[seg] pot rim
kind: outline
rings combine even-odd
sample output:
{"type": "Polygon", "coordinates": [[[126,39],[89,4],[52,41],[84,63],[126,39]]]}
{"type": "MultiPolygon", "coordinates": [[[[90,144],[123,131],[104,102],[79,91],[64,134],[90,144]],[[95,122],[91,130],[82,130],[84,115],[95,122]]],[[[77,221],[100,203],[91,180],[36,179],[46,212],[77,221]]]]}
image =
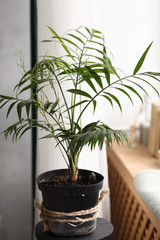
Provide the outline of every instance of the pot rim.
{"type": "Polygon", "coordinates": [[[88,173],[94,172],[96,175],[98,179],[98,182],[94,184],[85,185],[79,186],[57,186],[47,185],[42,182],[41,181],[46,178],[48,178],[52,176],[68,175],[69,173],[69,169],[55,169],[57,170],[52,170],[44,172],[37,176],[36,181],[37,179],[38,186],[41,191],[42,191],[45,189],[53,189],[58,192],[59,190],[62,191],[63,189],[64,193],[68,193],[68,191],[70,191],[74,193],[80,193],[80,192],[84,193],[84,191],[87,195],[87,193],[99,190],[102,188],[104,178],[100,173],[90,170],[83,169],[79,169],[79,174],[83,175],[88,173]]]}

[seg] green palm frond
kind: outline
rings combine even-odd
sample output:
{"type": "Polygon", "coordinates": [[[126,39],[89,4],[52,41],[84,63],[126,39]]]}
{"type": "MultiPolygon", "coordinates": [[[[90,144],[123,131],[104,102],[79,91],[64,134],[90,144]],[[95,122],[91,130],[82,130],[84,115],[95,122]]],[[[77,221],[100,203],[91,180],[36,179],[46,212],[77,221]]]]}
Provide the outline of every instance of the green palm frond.
{"type": "Polygon", "coordinates": [[[44,58],[35,64],[33,68],[27,71],[24,67],[23,61],[22,66],[24,74],[15,88],[16,97],[0,95],[0,109],[8,105],[6,116],[7,118],[14,109],[17,113],[18,121],[10,126],[3,132],[5,137],[12,136],[13,141],[15,141],[32,128],[37,127],[47,132],[43,138],[54,138],[61,151],[65,153],[68,159],[68,163],[73,171],[77,167],[79,155],[83,147],[88,144],[93,150],[97,144],[101,150],[104,142],[109,146],[114,140],[119,144],[124,141],[128,142],[128,136],[126,132],[119,130],[115,130],[104,124],[99,121],[90,123],[83,127],[81,121],[84,114],[91,104],[93,107],[93,114],[98,106],[98,98],[102,98],[113,107],[116,105],[121,112],[123,108],[120,95],[124,96],[134,105],[133,95],[137,96],[139,100],[143,103],[142,93],[149,96],[146,85],[151,89],[159,96],[159,91],[154,83],[160,82],[160,73],[152,71],[140,72],[142,66],[150,48],[152,43],[148,46],[140,58],[131,75],[125,76],[123,72],[119,72],[110,59],[103,34],[99,30],[82,27],[69,31],[65,35],[60,36],[49,25],[48,27],[52,34],[52,40],[43,40],[49,44],[53,42],[59,44],[64,52],[63,56],[44,56],[44,58]],[[31,108],[32,104],[42,117],[41,121],[31,119],[31,108]],[[34,89],[36,87],[37,90],[31,98],[27,99],[22,98],[24,92],[34,89]],[[49,87],[53,93],[48,96],[47,91],[49,87]]]}
{"type": "Polygon", "coordinates": [[[70,143],[70,147],[74,149],[76,155],[85,145],[87,145],[91,147],[91,151],[97,144],[99,148],[102,149],[104,143],[106,142],[107,148],[114,141],[115,141],[119,144],[124,142],[124,141],[128,142],[128,134],[124,131],[120,130],[116,130],[112,129],[108,126],[104,124],[99,124],[99,120],[98,122],[95,122],[91,123],[83,128],[79,133],[70,136],[71,140],[70,143]]]}

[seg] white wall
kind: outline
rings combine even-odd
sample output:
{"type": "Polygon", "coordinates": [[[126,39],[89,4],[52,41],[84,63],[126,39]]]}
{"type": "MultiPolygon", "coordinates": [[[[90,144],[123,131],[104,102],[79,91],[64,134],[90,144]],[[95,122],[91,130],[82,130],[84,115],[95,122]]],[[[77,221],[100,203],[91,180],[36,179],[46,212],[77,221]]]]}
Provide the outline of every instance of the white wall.
{"type": "MultiPolygon", "coordinates": [[[[159,71],[160,61],[160,46],[159,42],[160,38],[160,18],[159,14],[160,6],[160,2],[157,0],[151,1],[153,0],[119,0],[121,1],[114,0],[110,1],[98,0],[99,6],[95,20],[94,25],[105,33],[107,43],[110,50],[111,50],[115,60],[115,65],[121,69],[127,74],[131,74],[139,59],[143,52],[152,41],[154,42],[146,59],[142,71],[152,70],[155,71],[159,71]]],[[[116,107],[113,112],[110,107],[106,106],[106,119],[108,123],[114,127],[127,128],[134,122],[136,116],[138,111],[141,104],[137,97],[134,97],[135,103],[133,109],[131,103],[127,102],[125,98],[123,100],[123,116],[120,112],[116,107]],[[107,110],[109,107],[109,111],[107,110]]],[[[150,91],[151,99],[152,101],[157,100],[156,94],[150,91]]],[[[94,6],[96,11],[97,0],[94,0],[94,6]]],[[[160,86],[157,84],[159,90],[160,90],[160,86]]]]}
{"type": "MultiPolygon", "coordinates": [[[[83,0],[48,0],[46,1],[38,0],[39,10],[39,40],[49,36],[49,32],[45,25],[50,25],[60,34],[71,28],[75,28],[81,25],[85,25],[91,27],[101,30],[105,36],[107,45],[115,60],[115,65],[121,69],[127,74],[131,74],[135,66],[143,52],[152,41],[154,42],[142,69],[143,71],[148,70],[159,71],[160,59],[159,54],[160,50],[160,46],[159,42],[160,38],[160,16],[159,18],[160,2],[157,0],[83,0]]],[[[124,109],[123,116],[115,106],[115,111],[112,111],[111,107],[106,105],[106,113],[105,115],[106,121],[114,127],[118,127],[125,128],[130,126],[133,122],[139,106],[141,103],[135,96],[135,104],[134,108],[131,107],[131,103],[126,103],[126,99],[124,97],[123,104],[124,109]]],[[[44,54],[44,45],[39,45],[39,52],[44,54]]],[[[157,100],[155,95],[151,90],[151,100],[157,100]]],[[[50,52],[52,47],[50,45],[49,47],[50,52]]],[[[48,47],[46,44],[46,50],[48,47]]]]}

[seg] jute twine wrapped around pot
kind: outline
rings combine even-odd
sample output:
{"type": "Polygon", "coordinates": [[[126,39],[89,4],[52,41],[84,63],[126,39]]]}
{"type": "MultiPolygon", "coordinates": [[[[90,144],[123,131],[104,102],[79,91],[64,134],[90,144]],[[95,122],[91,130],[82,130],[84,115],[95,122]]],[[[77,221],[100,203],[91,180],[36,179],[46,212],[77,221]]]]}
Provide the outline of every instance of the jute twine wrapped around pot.
{"type": "Polygon", "coordinates": [[[40,204],[38,199],[35,199],[34,202],[34,206],[40,210],[41,211],[40,216],[40,218],[43,223],[44,228],[43,231],[48,231],[49,229],[47,222],[47,220],[56,222],[56,221],[64,223],[67,222],[71,223],[88,222],[94,220],[98,217],[98,208],[99,204],[102,200],[103,199],[105,194],[109,192],[108,190],[102,190],[100,196],[98,199],[98,202],[96,206],[90,209],[78,211],[68,213],[62,212],[58,212],[49,210],[45,208],[43,202],[40,204]],[[80,216],[84,216],[87,215],[92,215],[91,217],[85,218],[78,218],[74,219],[72,218],[80,216]],[[67,217],[67,219],[62,219],[65,217],[67,217]]]}

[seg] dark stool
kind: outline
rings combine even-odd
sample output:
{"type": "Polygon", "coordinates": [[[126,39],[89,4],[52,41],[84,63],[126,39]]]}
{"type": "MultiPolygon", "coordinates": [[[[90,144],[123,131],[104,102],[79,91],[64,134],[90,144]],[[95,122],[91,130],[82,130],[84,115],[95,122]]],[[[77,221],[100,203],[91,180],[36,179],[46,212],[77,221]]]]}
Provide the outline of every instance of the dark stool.
{"type": "Polygon", "coordinates": [[[40,222],[36,225],[35,232],[37,240],[111,240],[112,238],[113,229],[113,225],[106,220],[102,218],[98,218],[97,221],[97,225],[96,230],[92,233],[87,235],[74,237],[70,237],[58,236],[54,235],[49,232],[43,232],[43,224],[44,223],[40,222]]]}

